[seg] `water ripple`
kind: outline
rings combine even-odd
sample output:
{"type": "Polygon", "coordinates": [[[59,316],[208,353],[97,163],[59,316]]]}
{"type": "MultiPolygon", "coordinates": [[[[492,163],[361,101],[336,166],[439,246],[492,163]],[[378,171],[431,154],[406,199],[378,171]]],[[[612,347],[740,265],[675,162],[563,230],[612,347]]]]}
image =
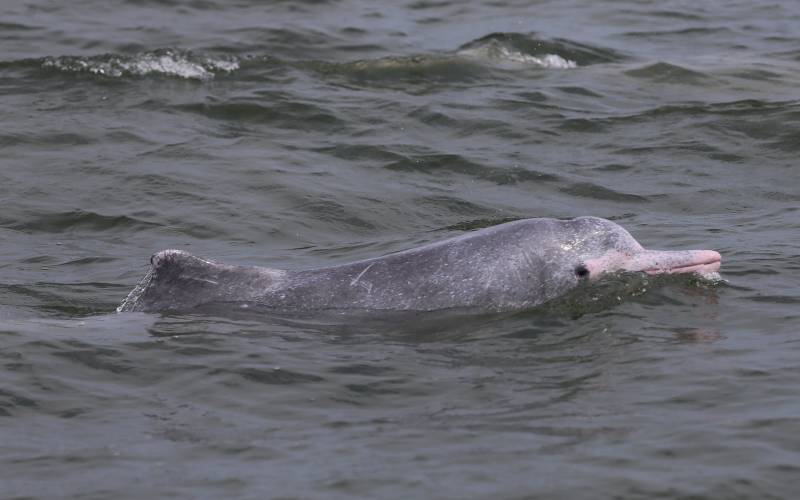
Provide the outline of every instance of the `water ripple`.
{"type": "Polygon", "coordinates": [[[0,218],[0,226],[20,231],[29,232],[61,233],[75,231],[125,231],[158,226],[158,224],[125,215],[106,215],[84,210],[76,210],[67,212],[43,214],[34,217],[30,217],[23,221],[4,220],[0,218]]]}

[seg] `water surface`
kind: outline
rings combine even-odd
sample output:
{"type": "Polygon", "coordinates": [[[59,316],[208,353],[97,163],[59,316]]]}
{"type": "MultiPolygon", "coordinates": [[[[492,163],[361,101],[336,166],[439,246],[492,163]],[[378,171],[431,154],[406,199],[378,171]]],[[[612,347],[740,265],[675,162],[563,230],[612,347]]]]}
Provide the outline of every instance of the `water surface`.
{"type": "Polygon", "coordinates": [[[601,2],[313,1],[293,2],[141,0],[11,1],[0,6],[0,200],[0,428],[0,495],[4,498],[220,498],[598,498],[790,498],[800,483],[800,348],[798,341],[800,89],[800,9],[792,2],[601,2]],[[689,279],[633,280],[596,294],[578,294],[537,310],[508,314],[246,316],[114,314],[114,309],[146,270],[151,253],[173,247],[229,263],[291,268],[322,266],[377,256],[516,218],[592,215],[615,219],[648,248],[709,248],[722,252],[725,283],[713,285],[689,279]]]}

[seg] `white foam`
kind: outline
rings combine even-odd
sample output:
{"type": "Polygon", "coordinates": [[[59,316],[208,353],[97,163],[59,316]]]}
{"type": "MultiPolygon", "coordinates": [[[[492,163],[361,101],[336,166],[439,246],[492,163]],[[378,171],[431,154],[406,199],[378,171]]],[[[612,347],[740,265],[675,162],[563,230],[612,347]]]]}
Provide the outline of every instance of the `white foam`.
{"type": "Polygon", "coordinates": [[[231,72],[240,68],[239,61],[227,60],[221,60],[207,59],[206,64],[212,68],[221,70],[227,72],[231,72]]]}
{"type": "Polygon", "coordinates": [[[515,51],[511,51],[505,47],[500,47],[499,51],[501,59],[512,62],[524,64],[538,65],[544,68],[553,69],[572,69],[577,67],[577,63],[573,61],[564,58],[556,54],[547,54],[542,57],[534,56],[515,51]]]}
{"type": "Polygon", "coordinates": [[[709,271],[711,272],[696,273],[703,281],[716,285],[716,284],[727,283],[727,281],[722,277],[718,271],[709,271]]]}
{"type": "Polygon", "coordinates": [[[572,69],[578,67],[576,62],[565,58],[556,54],[546,54],[540,57],[527,54],[518,51],[512,50],[501,44],[494,41],[483,46],[462,50],[457,53],[461,56],[485,60],[524,65],[532,65],[549,69],[572,69]]]}
{"type": "Polygon", "coordinates": [[[127,75],[142,76],[152,74],[159,74],[189,79],[208,80],[214,78],[216,71],[230,72],[239,68],[239,61],[208,58],[197,58],[184,54],[168,51],[163,53],[144,53],[133,57],[109,56],[86,58],[78,58],[66,57],[46,59],[43,63],[43,67],[50,67],[69,72],[84,72],[111,77],[121,77],[127,75]]]}
{"type": "Polygon", "coordinates": [[[200,64],[191,62],[184,58],[170,56],[170,55],[155,56],[146,55],[137,60],[122,65],[123,68],[131,72],[132,74],[143,75],[154,73],[177,76],[188,79],[208,79],[213,78],[213,74],[208,71],[200,64]]]}

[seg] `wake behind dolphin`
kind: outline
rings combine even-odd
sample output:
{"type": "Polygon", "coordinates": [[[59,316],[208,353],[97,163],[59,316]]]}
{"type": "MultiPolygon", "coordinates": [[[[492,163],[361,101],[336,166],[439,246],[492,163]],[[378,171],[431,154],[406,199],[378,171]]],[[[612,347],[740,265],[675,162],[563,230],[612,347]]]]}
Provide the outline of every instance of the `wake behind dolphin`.
{"type": "Polygon", "coordinates": [[[244,308],[252,305],[282,311],[361,310],[428,311],[455,308],[467,308],[484,311],[510,311],[534,307],[560,296],[584,283],[617,271],[640,272],[652,274],[697,272],[702,274],[716,272],[721,264],[720,254],[710,250],[663,251],[646,250],[622,227],[605,219],[594,217],[580,217],[569,220],[539,218],[514,221],[388,255],[347,264],[316,269],[291,271],[252,266],[233,266],[202,259],[179,250],[166,250],[153,254],[149,271],[119,307],[117,311],[188,311],[206,306],[244,308]]]}

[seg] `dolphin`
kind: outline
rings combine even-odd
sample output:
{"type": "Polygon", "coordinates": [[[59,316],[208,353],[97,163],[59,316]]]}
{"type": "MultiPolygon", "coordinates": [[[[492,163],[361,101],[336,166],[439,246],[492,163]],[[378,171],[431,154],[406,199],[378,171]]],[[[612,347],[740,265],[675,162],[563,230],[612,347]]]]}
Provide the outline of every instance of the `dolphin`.
{"type": "Polygon", "coordinates": [[[399,252],[346,264],[307,270],[283,270],[254,266],[228,265],[197,257],[181,250],[164,250],[152,255],[150,269],[120,305],[118,311],[164,312],[197,310],[205,306],[239,308],[257,307],[281,311],[363,310],[426,311],[459,308],[496,312],[531,308],[556,298],[581,285],[615,272],[641,272],[649,274],[692,273],[708,274],[717,272],[721,264],[720,253],[710,250],[661,251],[644,249],[624,228],[608,220],[595,217],[579,217],[569,220],[542,218],[524,219],[493,226],[399,252]]]}

